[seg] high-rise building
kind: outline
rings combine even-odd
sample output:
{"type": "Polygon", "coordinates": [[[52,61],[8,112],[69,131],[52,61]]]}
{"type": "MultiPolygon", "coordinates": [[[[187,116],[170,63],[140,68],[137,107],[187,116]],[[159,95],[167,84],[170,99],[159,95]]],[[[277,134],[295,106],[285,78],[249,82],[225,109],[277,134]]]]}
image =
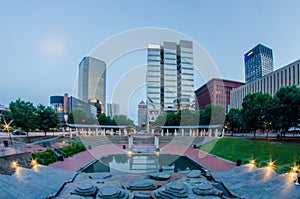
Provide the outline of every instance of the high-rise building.
{"type": "Polygon", "coordinates": [[[204,85],[195,91],[196,100],[196,110],[198,110],[202,109],[207,105],[211,104],[218,105],[222,106],[227,113],[229,111],[230,97],[230,91],[241,86],[245,84],[244,83],[235,81],[216,78],[214,78],[210,80],[204,85]]]}
{"type": "Polygon", "coordinates": [[[179,109],[183,108],[192,108],[192,106],[187,106],[187,100],[191,104],[194,100],[194,79],[193,56],[193,45],[191,41],[180,40],[179,44],[172,42],[166,42],[162,45],[156,44],[149,44],[148,47],[146,90],[148,104],[154,109],[159,110],[159,112],[179,109]]]}
{"type": "Polygon", "coordinates": [[[147,119],[148,113],[147,109],[147,105],[143,100],[139,103],[138,108],[138,125],[146,125],[147,123],[147,119]]]}
{"type": "Polygon", "coordinates": [[[273,64],[273,60],[272,49],[269,48],[261,44],[258,44],[257,46],[252,49],[244,55],[245,71],[245,79],[246,83],[248,83],[258,78],[260,78],[266,75],[274,70],[273,64]]]}
{"type": "Polygon", "coordinates": [[[120,105],[115,103],[107,103],[107,111],[106,115],[112,117],[116,115],[119,115],[120,113],[120,105]]]}
{"type": "Polygon", "coordinates": [[[87,56],[83,58],[79,65],[78,91],[78,98],[86,102],[94,103],[98,103],[101,108],[100,113],[105,113],[106,97],[106,66],[105,62],[102,61],[92,57],[87,56]]]}
{"type": "Polygon", "coordinates": [[[230,104],[231,108],[241,108],[242,106],[243,100],[247,94],[251,94],[259,92],[263,93],[267,93],[271,95],[272,96],[274,96],[278,90],[282,87],[290,86],[295,85],[300,88],[300,59],[287,65],[262,77],[244,85],[232,90],[230,94],[231,95],[230,100],[230,104]]]}

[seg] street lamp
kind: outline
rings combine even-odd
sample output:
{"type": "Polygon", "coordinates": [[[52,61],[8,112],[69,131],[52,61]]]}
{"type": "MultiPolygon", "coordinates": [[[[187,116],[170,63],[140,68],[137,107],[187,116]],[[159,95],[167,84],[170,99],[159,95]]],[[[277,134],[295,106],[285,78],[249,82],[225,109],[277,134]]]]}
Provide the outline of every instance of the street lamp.
{"type": "Polygon", "coordinates": [[[3,114],[2,116],[4,121],[4,124],[1,125],[4,127],[4,131],[7,130],[9,135],[10,143],[12,141],[10,131],[11,126],[10,126],[13,121],[12,119],[9,123],[7,123],[5,118],[3,114]]]}

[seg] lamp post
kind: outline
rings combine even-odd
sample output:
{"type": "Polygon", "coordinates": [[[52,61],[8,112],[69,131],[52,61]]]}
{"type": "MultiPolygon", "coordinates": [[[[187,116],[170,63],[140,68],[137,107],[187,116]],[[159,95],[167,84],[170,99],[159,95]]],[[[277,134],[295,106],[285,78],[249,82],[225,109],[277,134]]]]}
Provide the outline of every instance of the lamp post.
{"type": "Polygon", "coordinates": [[[5,117],[2,115],[4,122],[4,124],[2,126],[4,127],[4,131],[7,130],[8,131],[10,143],[12,142],[12,140],[10,130],[11,126],[10,126],[13,121],[12,119],[8,124],[6,121],[5,117]]]}

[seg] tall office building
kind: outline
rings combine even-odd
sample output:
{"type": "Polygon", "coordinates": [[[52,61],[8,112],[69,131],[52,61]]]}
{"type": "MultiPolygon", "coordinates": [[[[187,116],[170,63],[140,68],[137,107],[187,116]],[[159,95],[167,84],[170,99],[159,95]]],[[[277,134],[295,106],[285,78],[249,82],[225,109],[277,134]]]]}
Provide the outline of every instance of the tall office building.
{"type": "Polygon", "coordinates": [[[115,103],[107,103],[107,111],[106,115],[111,117],[111,118],[116,115],[119,115],[120,113],[120,105],[115,103]]]}
{"type": "Polygon", "coordinates": [[[102,61],[92,57],[87,56],[83,58],[79,65],[78,91],[78,96],[81,100],[95,104],[95,103],[99,104],[99,107],[101,107],[100,113],[105,113],[106,99],[106,66],[105,62],[102,61]]]}
{"type": "Polygon", "coordinates": [[[156,44],[148,44],[148,51],[147,73],[146,82],[146,93],[149,104],[152,108],[161,111],[175,110],[183,108],[183,103],[185,108],[191,108],[191,106],[187,106],[187,100],[191,105],[194,100],[194,80],[193,57],[193,45],[191,41],[180,40],[179,44],[172,42],[166,42],[162,45],[156,44]]]}
{"type": "Polygon", "coordinates": [[[148,114],[147,109],[147,105],[143,100],[139,103],[138,108],[138,125],[146,125],[147,123],[147,118],[148,114]]]}
{"type": "Polygon", "coordinates": [[[257,46],[252,49],[244,55],[245,71],[245,77],[246,83],[248,83],[258,78],[260,78],[266,75],[274,70],[273,63],[273,59],[272,50],[269,48],[261,44],[258,44],[257,46]]]}

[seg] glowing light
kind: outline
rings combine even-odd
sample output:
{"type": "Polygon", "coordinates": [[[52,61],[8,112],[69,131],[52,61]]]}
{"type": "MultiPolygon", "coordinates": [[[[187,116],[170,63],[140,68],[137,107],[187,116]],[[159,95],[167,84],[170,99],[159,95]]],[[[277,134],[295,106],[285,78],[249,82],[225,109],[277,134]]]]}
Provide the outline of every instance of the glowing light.
{"type": "Polygon", "coordinates": [[[13,161],[11,164],[11,167],[15,169],[17,169],[19,166],[17,161],[13,161]]]}
{"type": "Polygon", "coordinates": [[[31,165],[34,166],[35,166],[39,163],[34,159],[31,160],[31,165]]]}
{"type": "Polygon", "coordinates": [[[268,161],[268,166],[269,168],[273,168],[275,165],[273,161],[271,159],[269,163],[268,161]]]}
{"type": "Polygon", "coordinates": [[[156,156],[159,156],[160,154],[160,152],[158,151],[156,151],[156,156]]]}
{"type": "Polygon", "coordinates": [[[250,164],[255,165],[255,163],[256,163],[254,159],[252,159],[251,161],[250,159],[250,164]]]}
{"type": "Polygon", "coordinates": [[[132,155],[132,151],[128,151],[127,153],[129,157],[130,156],[132,155]]]}
{"type": "Polygon", "coordinates": [[[295,164],[292,168],[292,172],[293,172],[297,173],[295,172],[299,171],[299,167],[296,165],[295,164]]]}

